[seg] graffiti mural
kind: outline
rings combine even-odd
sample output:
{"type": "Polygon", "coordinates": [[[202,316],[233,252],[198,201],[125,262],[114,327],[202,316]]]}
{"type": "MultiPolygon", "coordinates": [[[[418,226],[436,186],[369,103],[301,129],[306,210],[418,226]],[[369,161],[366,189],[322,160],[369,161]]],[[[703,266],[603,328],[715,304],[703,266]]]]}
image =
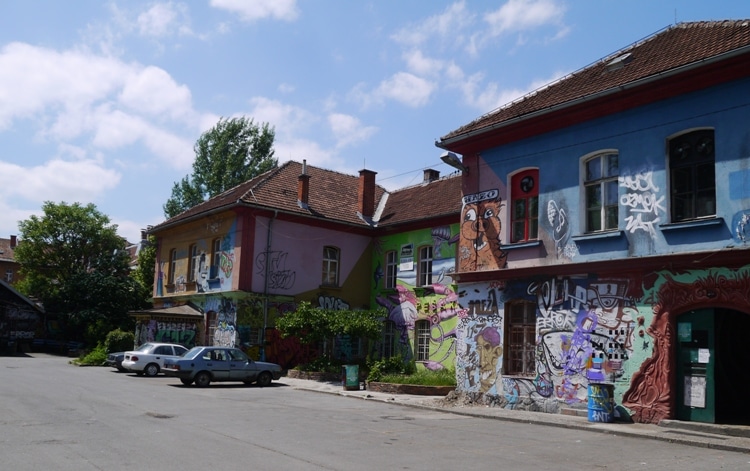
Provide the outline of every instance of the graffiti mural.
{"type": "Polygon", "coordinates": [[[568,403],[580,403],[586,400],[588,381],[586,375],[593,358],[603,358],[604,368],[608,380],[616,381],[623,377],[625,362],[632,356],[635,325],[638,312],[633,298],[629,296],[628,280],[610,279],[555,277],[528,283],[516,282],[510,284],[490,283],[479,283],[462,290],[461,305],[464,309],[459,327],[459,353],[457,358],[459,386],[464,391],[506,396],[509,406],[516,402],[513,395],[521,393],[541,398],[553,398],[568,403]],[[511,300],[532,303],[536,313],[534,360],[535,370],[533,378],[517,378],[503,377],[503,381],[499,381],[504,356],[509,354],[504,341],[505,304],[511,300]]]}
{"type": "Polygon", "coordinates": [[[506,267],[507,254],[501,249],[501,226],[500,211],[503,206],[499,190],[494,189],[462,197],[463,206],[461,216],[458,263],[460,272],[492,270],[506,267]]]}
{"type": "Polygon", "coordinates": [[[745,243],[750,242],[750,210],[745,210],[737,213],[733,216],[731,228],[732,230],[732,235],[735,241],[739,243],[745,243]]]}
{"type": "Polygon", "coordinates": [[[267,277],[268,289],[287,290],[294,286],[296,278],[296,272],[286,268],[286,261],[288,256],[288,252],[276,251],[262,252],[257,255],[255,260],[256,274],[267,277]]]}
{"type": "Polygon", "coordinates": [[[658,194],[660,190],[653,182],[652,172],[640,172],[633,176],[622,176],[618,178],[619,186],[625,188],[626,192],[620,197],[620,204],[629,212],[625,218],[626,224],[625,230],[631,233],[643,231],[653,238],[656,234],[655,226],[661,221],[660,214],[665,212],[664,201],[666,196],[658,194]]]}
{"type": "Polygon", "coordinates": [[[202,307],[204,312],[208,314],[209,318],[215,313],[215,328],[213,332],[213,346],[235,347],[237,339],[237,305],[235,301],[230,299],[218,296],[205,297],[205,302],[202,307]]]}
{"type": "Polygon", "coordinates": [[[564,202],[558,202],[550,199],[547,203],[547,215],[546,224],[555,244],[555,252],[557,258],[574,258],[578,253],[578,249],[575,243],[570,240],[570,225],[567,208],[564,202]]]}
{"type": "Polygon", "coordinates": [[[135,335],[135,342],[138,346],[148,342],[176,343],[184,346],[190,348],[196,345],[199,327],[195,322],[185,321],[170,321],[146,320],[136,322],[135,335]]]}

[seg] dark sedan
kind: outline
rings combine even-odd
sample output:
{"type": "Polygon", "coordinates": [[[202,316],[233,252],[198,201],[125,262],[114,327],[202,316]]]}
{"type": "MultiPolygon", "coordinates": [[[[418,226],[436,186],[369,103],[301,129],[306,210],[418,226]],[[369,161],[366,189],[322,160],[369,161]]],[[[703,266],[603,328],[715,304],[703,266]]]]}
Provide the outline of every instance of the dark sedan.
{"type": "Polygon", "coordinates": [[[162,371],[166,377],[178,377],[185,386],[194,383],[199,387],[206,387],[212,382],[238,381],[247,384],[257,383],[260,387],[269,386],[272,381],[280,378],[282,370],[281,366],[273,363],[254,361],[238,348],[220,347],[199,346],[193,348],[179,358],[166,359],[162,371]]]}

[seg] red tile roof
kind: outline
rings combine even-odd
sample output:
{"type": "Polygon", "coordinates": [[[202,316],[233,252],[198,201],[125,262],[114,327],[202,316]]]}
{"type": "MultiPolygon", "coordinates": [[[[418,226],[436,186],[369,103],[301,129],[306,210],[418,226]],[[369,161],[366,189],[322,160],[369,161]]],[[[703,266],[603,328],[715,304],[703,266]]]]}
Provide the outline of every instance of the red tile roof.
{"type": "Polygon", "coordinates": [[[657,76],[664,73],[700,63],[705,60],[747,48],[750,44],[750,20],[678,23],[603,59],[485,115],[443,136],[437,144],[460,140],[464,138],[502,125],[507,122],[545,111],[551,108],[657,76]]]}
{"type": "Polygon", "coordinates": [[[0,238],[0,261],[11,262],[15,262],[14,250],[11,246],[11,239],[0,238]]]}
{"type": "Polygon", "coordinates": [[[385,227],[398,224],[443,216],[454,215],[458,223],[462,204],[462,180],[459,174],[454,174],[449,176],[433,181],[395,191],[388,196],[387,201],[380,217],[378,227],[385,227]]]}
{"type": "MultiPolygon", "coordinates": [[[[302,163],[290,161],[277,168],[256,177],[206,201],[152,228],[152,232],[216,211],[242,205],[261,209],[278,210],[286,213],[343,223],[368,227],[367,223],[358,216],[358,199],[359,177],[307,165],[306,172],[309,177],[309,195],[307,208],[301,208],[298,202],[298,180],[302,172],[302,163]]],[[[426,184],[419,185],[392,192],[387,196],[378,226],[394,224],[459,213],[461,208],[461,179],[457,177],[448,177],[426,184]]],[[[375,185],[375,209],[379,206],[387,192],[381,185],[375,185]]]]}

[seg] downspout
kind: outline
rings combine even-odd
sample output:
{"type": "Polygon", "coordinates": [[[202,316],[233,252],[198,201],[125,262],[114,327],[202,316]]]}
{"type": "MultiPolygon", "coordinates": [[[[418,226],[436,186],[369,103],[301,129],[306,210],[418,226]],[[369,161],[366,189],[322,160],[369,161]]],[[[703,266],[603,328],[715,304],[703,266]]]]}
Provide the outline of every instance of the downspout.
{"type": "Polygon", "coordinates": [[[263,310],[263,329],[261,333],[260,358],[261,362],[266,360],[265,353],[266,333],[268,318],[268,294],[270,265],[269,256],[271,248],[271,243],[272,225],[278,214],[278,210],[274,210],[274,214],[272,218],[270,218],[267,228],[267,241],[265,266],[264,287],[263,310]]]}

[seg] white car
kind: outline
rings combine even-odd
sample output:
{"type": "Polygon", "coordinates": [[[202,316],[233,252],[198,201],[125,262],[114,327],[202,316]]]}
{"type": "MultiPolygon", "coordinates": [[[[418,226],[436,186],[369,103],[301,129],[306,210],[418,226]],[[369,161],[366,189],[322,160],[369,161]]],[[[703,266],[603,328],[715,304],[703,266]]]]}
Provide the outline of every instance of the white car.
{"type": "Polygon", "coordinates": [[[164,366],[164,362],[165,358],[178,358],[189,350],[183,346],[178,344],[160,343],[145,343],[136,350],[125,352],[122,367],[129,371],[134,372],[138,375],[155,376],[159,373],[164,366]]]}

